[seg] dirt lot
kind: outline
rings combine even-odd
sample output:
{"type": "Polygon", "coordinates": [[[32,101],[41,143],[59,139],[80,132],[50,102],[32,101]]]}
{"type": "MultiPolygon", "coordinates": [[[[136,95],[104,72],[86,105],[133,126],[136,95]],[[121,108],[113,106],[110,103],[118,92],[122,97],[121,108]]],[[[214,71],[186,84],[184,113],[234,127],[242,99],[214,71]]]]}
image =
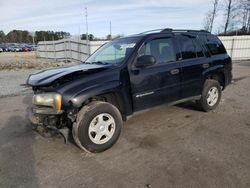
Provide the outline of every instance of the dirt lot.
{"type": "Polygon", "coordinates": [[[41,69],[45,68],[54,67],[63,66],[67,64],[75,64],[73,63],[68,63],[57,61],[57,62],[50,59],[44,59],[37,57],[37,53],[34,51],[30,52],[8,52],[0,53],[0,71],[3,70],[11,70],[30,69],[41,69]]]}
{"type": "Polygon", "coordinates": [[[9,52],[7,53],[0,53],[0,98],[2,97],[18,95],[29,93],[30,93],[28,89],[22,86],[23,85],[25,84],[28,77],[31,73],[37,72],[42,69],[61,66],[69,66],[77,63],[75,62],[56,62],[51,60],[38,58],[37,59],[36,52],[9,52]]]}
{"type": "Polygon", "coordinates": [[[225,90],[220,106],[213,112],[206,113],[197,111],[191,103],[169,107],[164,105],[136,115],[131,118],[126,122],[121,136],[117,144],[106,152],[98,154],[88,154],[78,149],[72,142],[67,145],[63,145],[63,138],[43,138],[31,130],[27,119],[26,108],[30,103],[31,95],[0,98],[0,187],[105,187],[130,187],[150,187],[154,188],[171,187],[221,187],[250,187],[250,62],[234,64],[234,83],[225,90]]]}

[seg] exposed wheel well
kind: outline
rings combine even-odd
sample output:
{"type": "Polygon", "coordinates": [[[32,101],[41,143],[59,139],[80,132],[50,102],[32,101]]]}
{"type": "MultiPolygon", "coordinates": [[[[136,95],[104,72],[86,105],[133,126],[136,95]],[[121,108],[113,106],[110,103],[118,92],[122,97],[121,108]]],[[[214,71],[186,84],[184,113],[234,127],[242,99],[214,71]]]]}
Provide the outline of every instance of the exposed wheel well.
{"type": "Polygon", "coordinates": [[[225,77],[223,73],[221,72],[214,74],[209,76],[208,78],[210,79],[217,80],[220,84],[223,90],[225,86],[225,77]]]}
{"type": "Polygon", "coordinates": [[[102,101],[110,103],[115,106],[117,107],[121,114],[124,122],[125,120],[126,122],[126,115],[123,102],[122,98],[120,94],[116,92],[113,92],[109,93],[103,94],[89,98],[83,105],[85,105],[93,101],[102,101]]]}

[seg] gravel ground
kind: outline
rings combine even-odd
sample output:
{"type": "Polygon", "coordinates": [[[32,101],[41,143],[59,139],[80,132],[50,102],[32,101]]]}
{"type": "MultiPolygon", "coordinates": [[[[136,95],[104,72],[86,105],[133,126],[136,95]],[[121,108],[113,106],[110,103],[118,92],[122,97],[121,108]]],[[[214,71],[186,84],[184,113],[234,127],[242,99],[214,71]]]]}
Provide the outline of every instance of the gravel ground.
{"type": "Polygon", "coordinates": [[[234,83],[227,87],[223,94],[221,103],[216,110],[208,113],[200,112],[195,108],[193,103],[189,103],[173,106],[164,105],[132,116],[125,124],[119,140],[111,149],[99,154],[89,154],[78,149],[72,141],[68,145],[64,145],[62,137],[50,138],[44,138],[31,130],[27,116],[27,108],[31,101],[31,95],[26,95],[0,98],[0,187],[22,187],[26,188],[41,187],[69,187],[134,188],[190,187],[195,188],[250,188],[250,182],[250,73],[250,67],[246,61],[242,65],[233,64],[234,83]]]}
{"type": "Polygon", "coordinates": [[[0,53],[0,97],[13,96],[17,95],[30,93],[32,91],[28,88],[23,86],[25,84],[27,79],[30,74],[46,68],[64,66],[68,66],[76,64],[75,62],[67,62],[69,63],[61,62],[54,62],[51,60],[41,59],[36,57],[36,52],[18,52],[14,53],[8,52],[10,53],[0,53]]]}
{"type": "Polygon", "coordinates": [[[29,93],[31,92],[31,90],[23,85],[25,84],[27,79],[29,75],[30,74],[35,72],[39,70],[20,70],[18,71],[0,71],[0,97],[3,97],[17,95],[29,93]]]}
{"type": "Polygon", "coordinates": [[[73,64],[75,64],[75,62],[66,62],[68,63],[62,62],[59,61],[59,62],[48,59],[37,58],[36,53],[37,52],[11,52],[7,53],[0,53],[0,70],[11,70],[30,69],[42,69],[51,67],[55,67],[73,64]]]}

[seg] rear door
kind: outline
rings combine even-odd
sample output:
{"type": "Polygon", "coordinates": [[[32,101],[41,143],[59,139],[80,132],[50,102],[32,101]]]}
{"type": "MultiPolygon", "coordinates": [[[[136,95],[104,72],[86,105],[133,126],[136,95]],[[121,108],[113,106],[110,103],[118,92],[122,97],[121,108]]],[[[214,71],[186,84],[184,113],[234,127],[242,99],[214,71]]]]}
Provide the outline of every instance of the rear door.
{"type": "Polygon", "coordinates": [[[130,73],[130,79],[132,94],[133,98],[134,110],[140,110],[152,106],[160,104],[177,100],[180,98],[180,82],[181,78],[180,73],[180,64],[176,60],[176,44],[173,35],[169,34],[165,34],[157,37],[152,37],[146,40],[139,50],[138,53],[136,60],[139,56],[148,55],[153,55],[156,59],[156,64],[152,66],[141,68],[136,68],[132,66],[130,73]]]}
{"type": "Polygon", "coordinates": [[[200,95],[202,90],[202,73],[203,71],[211,66],[211,62],[210,62],[209,58],[206,58],[201,45],[197,39],[196,37],[185,35],[179,35],[177,36],[178,40],[179,48],[180,51],[179,58],[182,69],[181,86],[181,98],[187,98],[195,96],[200,95]]]}

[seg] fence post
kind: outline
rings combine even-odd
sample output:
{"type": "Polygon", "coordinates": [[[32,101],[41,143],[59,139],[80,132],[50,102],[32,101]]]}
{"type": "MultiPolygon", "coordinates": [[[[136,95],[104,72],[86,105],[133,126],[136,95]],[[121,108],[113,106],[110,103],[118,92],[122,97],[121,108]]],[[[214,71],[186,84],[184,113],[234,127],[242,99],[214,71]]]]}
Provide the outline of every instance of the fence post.
{"type": "Polygon", "coordinates": [[[80,61],[80,36],[79,36],[77,45],[78,49],[78,55],[77,53],[78,57],[77,55],[77,60],[80,61]]]}
{"type": "Polygon", "coordinates": [[[64,46],[64,58],[67,63],[67,55],[66,44],[66,40],[64,39],[63,38],[64,42],[63,40],[64,46]]]}
{"type": "Polygon", "coordinates": [[[45,47],[46,53],[45,51],[46,57],[46,59],[48,59],[48,55],[47,42],[45,39],[45,36],[44,39],[45,47]]]}
{"type": "Polygon", "coordinates": [[[234,39],[235,41],[234,37],[232,40],[231,47],[231,54],[230,54],[232,59],[233,59],[233,55],[234,47],[234,39]]]}
{"type": "Polygon", "coordinates": [[[70,60],[72,63],[72,46],[71,39],[69,39],[70,53],[70,60]]]}
{"type": "Polygon", "coordinates": [[[54,60],[57,61],[56,55],[56,51],[54,38],[53,36],[53,44],[54,56],[54,60]]]}

